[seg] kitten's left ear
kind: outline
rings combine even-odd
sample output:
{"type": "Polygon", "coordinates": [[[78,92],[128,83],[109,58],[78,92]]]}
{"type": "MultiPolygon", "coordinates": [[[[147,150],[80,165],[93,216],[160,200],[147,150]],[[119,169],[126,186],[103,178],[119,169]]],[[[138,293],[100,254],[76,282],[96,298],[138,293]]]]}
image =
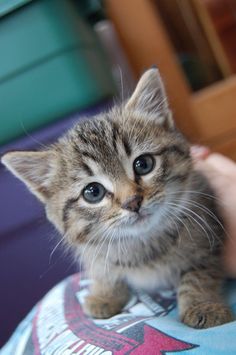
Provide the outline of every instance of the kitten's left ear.
{"type": "Polygon", "coordinates": [[[169,106],[167,97],[165,89],[158,68],[151,68],[144,73],[140,79],[138,83],[134,92],[126,104],[125,108],[134,111],[138,111],[144,114],[146,113],[154,119],[158,121],[161,125],[165,125],[167,128],[173,128],[174,124],[169,106]]]}
{"type": "Polygon", "coordinates": [[[48,150],[48,151],[35,152],[31,151],[18,151],[6,153],[1,160],[4,165],[17,177],[26,184],[29,189],[43,202],[45,203],[48,198],[50,194],[50,187],[53,179],[53,175],[54,170],[53,166],[55,163],[55,157],[52,151],[48,150]]]}

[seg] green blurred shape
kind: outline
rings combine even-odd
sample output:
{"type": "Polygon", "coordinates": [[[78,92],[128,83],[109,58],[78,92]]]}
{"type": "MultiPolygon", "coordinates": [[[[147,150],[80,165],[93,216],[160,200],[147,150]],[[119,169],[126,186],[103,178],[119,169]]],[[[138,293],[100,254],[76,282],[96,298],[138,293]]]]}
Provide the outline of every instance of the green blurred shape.
{"type": "Polygon", "coordinates": [[[115,89],[108,62],[92,30],[79,16],[76,5],[72,0],[39,0],[32,1],[0,0],[0,123],[0,145],[10,140],[56,120],[68,114],[91,106],[114,95],[115,89]]]}

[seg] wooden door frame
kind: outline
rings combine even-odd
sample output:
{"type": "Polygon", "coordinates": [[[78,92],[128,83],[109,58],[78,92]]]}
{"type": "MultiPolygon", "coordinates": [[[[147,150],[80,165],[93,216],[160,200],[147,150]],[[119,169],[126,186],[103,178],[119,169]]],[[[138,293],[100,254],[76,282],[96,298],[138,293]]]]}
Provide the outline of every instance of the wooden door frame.
{"type": "Polygon", "coordinates": [[[125,51],[132,67],[137,77],[146,69],[156,64],[159,68],[163,78],[178,127],[194,142],[207,144],[214,148],[230,156],[229,150],[234,152],[232,156],[236,158],[236,140],[232,137],[230,145],[227,139],[230,141],[230,136],[234,131],[236,136],[236,74],[230,77],[195,93],[191,92],[181,68],[177,62],[175,53],[167,34],[157,9],[152,0],[106,0],[107,11],[116,28],[125,51]]]}

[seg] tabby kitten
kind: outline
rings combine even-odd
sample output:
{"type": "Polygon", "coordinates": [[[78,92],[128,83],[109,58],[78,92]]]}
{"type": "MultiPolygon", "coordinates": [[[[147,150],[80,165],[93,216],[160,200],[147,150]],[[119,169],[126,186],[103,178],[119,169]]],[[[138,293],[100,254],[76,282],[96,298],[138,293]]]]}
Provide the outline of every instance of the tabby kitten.
{"type": "Polygon", "coordinates": [[[92,119],[80,122],[63,137],[43,151],[33,152],[10,152],[3,156],[2,161],[45,205],[47,216],[63,235],[66,242],[73,246],[93,281],[83,309],[88,315],[98,318],[107,318],[119,312],[129,299],[129,286],[152,292],[159,288],[176,288],[180,317],[185,324],[197,328],[206,328],[222,324],[232,320],[231,312],[223,302],[221,296],[223,273],[221,262],[222,245],[225,237],[214,194],[205,178],[198,172],[194,170],[187,141],[175,128],[163,85],[157,69],[150,69],[144,73],[130,99],[122,105],[92,119]]]}

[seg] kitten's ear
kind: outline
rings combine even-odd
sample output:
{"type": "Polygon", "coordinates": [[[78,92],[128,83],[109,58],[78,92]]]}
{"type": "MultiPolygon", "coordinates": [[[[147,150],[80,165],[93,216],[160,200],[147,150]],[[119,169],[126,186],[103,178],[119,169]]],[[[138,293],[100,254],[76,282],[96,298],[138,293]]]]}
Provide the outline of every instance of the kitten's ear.
{"type": "Polygon", "coordinates": [[[126,104],[126,109],[148,114],[155,119],[161,124],[166,126],[168,128],[172,128],[174,125],[171,112],[170,110],[166,93],[158,68],[151,68],[144,73],[140,79],[138,83],[134,92],[126,104]]]}
{"type": "Polygon", "coordinates": [[[25,183],[30,190],[43,202],[45,203],[48,198],[50,194],[50,185],[52,181],[53,171],[53,161],[55,161],[53,152],[49,150],[47,151],[36,152],[24,151],[18,151],[6,153],[1,160],[4,165],[16,176],[25,183]]]}

